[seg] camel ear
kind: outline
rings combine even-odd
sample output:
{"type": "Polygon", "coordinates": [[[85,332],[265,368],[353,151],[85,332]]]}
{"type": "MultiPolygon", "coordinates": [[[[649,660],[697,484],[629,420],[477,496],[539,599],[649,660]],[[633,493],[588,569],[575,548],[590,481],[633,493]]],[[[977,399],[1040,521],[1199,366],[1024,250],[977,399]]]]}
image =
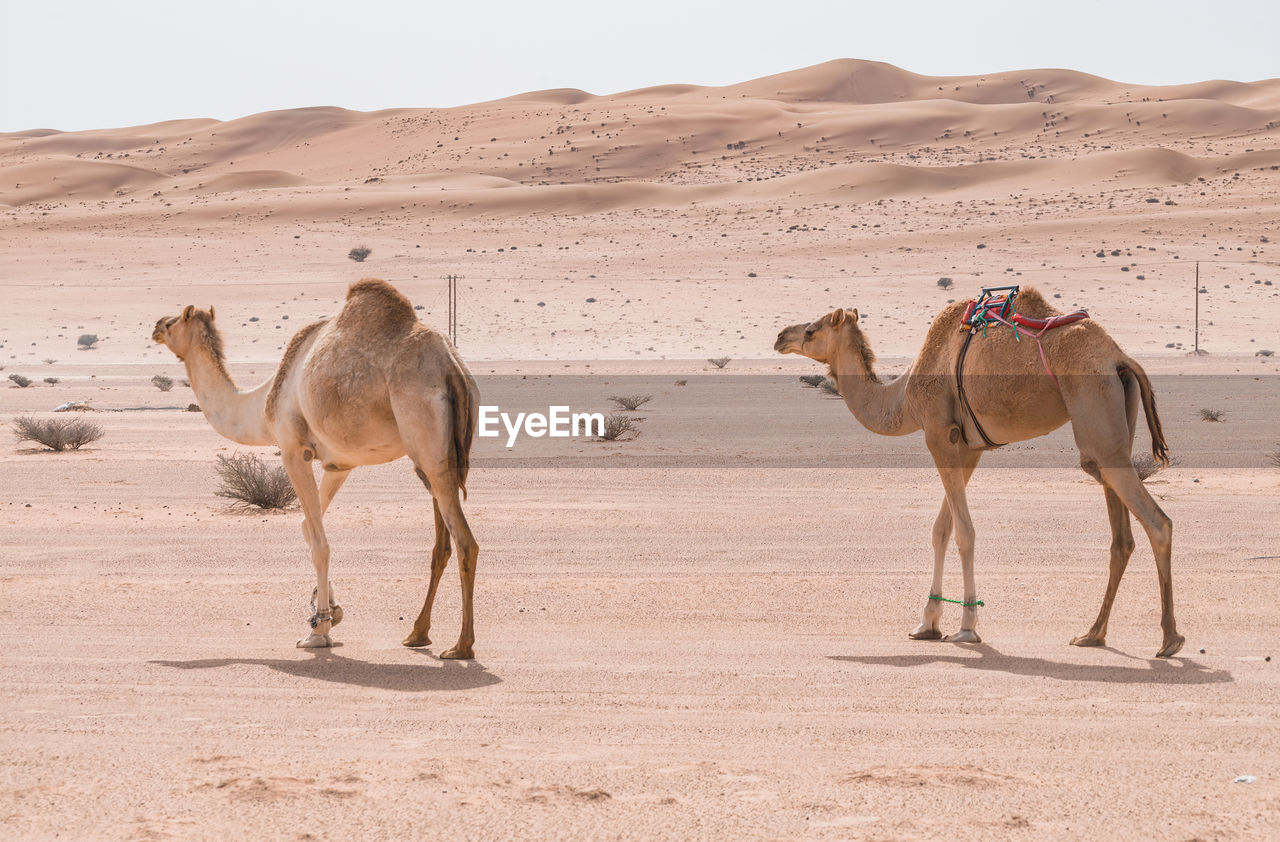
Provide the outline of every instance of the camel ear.
{"type": "Polygon", "coordinates": [[[831,327],[839,327],[844,322],[846,314],[845,310],[837,308],[831,315],[831,327]]]}
{"type": "Polygon", "coordinates": [[[848,311],[851,315],[852,322],[856,324],[858,322],[859,316],[858,310],[856,308],[852,308],[852,309],[848,311]]]}
{"type": "Polygon", "coordinates": [[[189,320],[192,316],[195,310],[194,305],[188,305],[183,311],[181,317],[183,321],[189,320]]]}
{"type": "Polygon", "coordinates": [[[210,305],[208,312],[209,312],[210,321],[213,321],[215,318],[215,313],[214,306],[210,305]]]}

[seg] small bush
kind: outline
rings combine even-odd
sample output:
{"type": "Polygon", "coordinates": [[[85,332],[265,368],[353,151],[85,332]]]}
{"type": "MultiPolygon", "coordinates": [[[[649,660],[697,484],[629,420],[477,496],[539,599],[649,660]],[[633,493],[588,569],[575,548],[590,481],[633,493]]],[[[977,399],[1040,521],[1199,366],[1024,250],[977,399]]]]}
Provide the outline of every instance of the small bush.
{"type": "Polygon", "coordinates": [[[152,377],[150,382],[163,392],[168,392],[173,388],[175,381],[171,378],[162,374],[158,374],[152,377]]]}
{"type": "Polygon", "coordinates": [[[371,253],[371,249],[364,246],[358,246],[351,249],[348,254],[348,257],[355,262],[363,262],[371,253]]]}
{"type": "Polygon", "coordinates": [[[217,496],[231,499],[234,505],[251,506],[263,509],[285,509],[296,500],[296,493],[282,465],[277,464],[269,467],[260,457],[251,453],[237,453],[230,456],[218,455],[215,468],[222,481],[222,486],[215,492],[217,496]]]}
{"type": "Polygon", "coordinates": [[[1209,422],[1222,422],[1225,415],[1225,411],[1207,408],[1202,408],[1200,411],[1201,420],[1209,422]]]}
{"type": "Polygon", "coordinates": [[[1278,444],[1276,449],[1268,456],[1271,462],[1275,467],[1280,467],[1280,444],[1278,444]]]}
{"type": "Polygon", "coordinates": [[[808,375],[801,375],[798,379],[805,385],[812,388],[818,388],[823,381],[827,379],[824,375],[818,374],[812,374],[808,375]]]}
{"type": "Polygon", "coordinates": [[[54,451],[77,450],[86,445],[101,438],[106,434],[101,427],[82,418],[68,419],[49,419],[43,420],[30,416],[23,416],[14,420],[12,428],[18,441],[34,441],[54,451]]]}
{"type": "Polygon", "coordinates": [[[683,379],[675,381],[675,385],[683,387],[683,386],[687,386],[688,380],[686,379],[683,379]]]}
{"type": "Polygon", "coordinates": [[[708,358],[709,363],[719,369],[724,369],[731,360],[729,357],[721,357],[719,358],[708,358]]]}
{"type": "Polygon", "coordinates": [[[839,397],[840,394],[837,383],[830,377],[823,377],[821,382],[818,387],[820,390],[829,395],[839,397]]]}
{"type": "Polygon", "coordinates": [[[16,373],[13,373],[9,375],[8,379],[13,382],[18,386],[22,388],[28,387],[32,381],[28,378],[16,373]]]}
{"type": "Polygon", "coordinates": [[[60,382],[60,379],[56,377],[44,377],[44,382],[51,385],[55,385],[60,382]]]}
{"type": "Polygon", "coordinates": [[[628,438],[634,438],[640,434],[638,423],[645,419],[623,414],[618,411],[605,416],[604,433],[599,440],[608,441],[626,440],[622,437],[631,434],[628,438]]]}
{"type": "Polygon", "coordinates": [[[651,400],[651,396],[647,395],[629,395],[625,396],[610,396],[608,399],[616,404],[622,410],[634,411],[644,404],[651,400]]]}
{"type": "Polygon", "coordinates": [[[1152,476],[1162,470],[1164,466],[1155,459],[1153,455],[1146,453],[1132,457],[1133,466],[1140,480],[1145,481],[1152,476]]]}
{"type": "Polygon", "coordinates": [[[940,277],[936,283],[938,287],[944,290],[950,289],[954,285],[954,281],[948,277],[940,277]]]}
{"type": "Polygon", "coordinates": [[[82,350],[86,350],[93,349],[98,340],[98,336],[95,334],[83,334],[78,338],[77,343],[82,350]]]}

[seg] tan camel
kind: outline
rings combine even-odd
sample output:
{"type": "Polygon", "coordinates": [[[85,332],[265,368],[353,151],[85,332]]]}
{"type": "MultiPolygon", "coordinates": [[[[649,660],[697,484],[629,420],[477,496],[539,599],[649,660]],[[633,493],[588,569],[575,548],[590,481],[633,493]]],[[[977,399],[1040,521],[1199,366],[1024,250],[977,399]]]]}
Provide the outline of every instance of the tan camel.
{"type": "Polygon", "coordinates": [[[450,535],[458,547],[462,590],[462,629],[457,645],[440,656],[453,659],[472,659],[474,641],[472,599],[478,548],[461,507],[478,409],[478,394],[474,380],[449,340],[419,322],[411,305],[394,287],[380,280],[364,279],[351,286],[340,314],[304,327],[291,339],[276,375],[253,390],[240,392],[226,370],[221,337],[214,323],[214,311],[187,306],[179,316],[159,319],[152,339],[169,347],[183,362],[203,413],[218,433],[243,445],[276,445],[304,512],[303,532],[317,576],[310,633],[296,644],[304,649],[331,646],[330,629],[342,619],[328,579],[330,553],[322,522],[324,512],[354,467],[389,462],[407,454],[433,498],[435,534],[430,583],[423,607],[404,646],[428,646],[431,610],[439,582],[451,552],[450,535]],[[325,469],[318,489],[310,463],[317,459],[325,469]]]}
{"type": "MultiPolygon", "coordinates": [[[[1103,485],[1112,533],[1109,580],[1098,617],[1089,631],[1071,642],[1081,646],[1104,646],[1111,605],[1134,545],[1129,518],[1131,512],[1146,531],[1153,549],[1161,592],[1163,643],[1157,657],[1176,655],[1185,641],[1175,628],[1171,575],[1172,523],[1145,488],[1132,466],[1131,453],[1139,403],[1144,408],[1155,458],[1167,464],[1168,453],[1149,380],[1140,366],[1123,352],[1097,321],[1083,320],[1042,334],[1044,359],[1056,377],[1048,375],[1035,341],[1024,332],[1019,341],[1008,326],[999,325],[973,338],[965,363],[963,381],[970,405],[992,442],[1011,443],[1046,435],[1071,420],[1082,468],[1103,485]]],[[[963,412],[957,387],[956,365],[966,334],[959,329],[966,301],[945,307],[929,328],[922,350],[905,374],[886,384],[874,374],[875,358],[858,323],[858,310],[838,309],[809,324],[793,325],[780,332],[774,350],[799,354],[828,365],[849,410],[861,424],[877,434],[899,436],[922,430],[945,489],[945,498],[933,528],[934,575],[922,622],[910,635],[914,639],[940,639],[943,561],[953,525],[963,569],[964,605],[960,630],[945,640],[977,643],[977,597],[973,573],[974,531],[966,500],[965,488],[985,446],[972,416],[963,412]]],[[[1024,288],[1016,299],[1016,312],[1036,319],[1059,315],[1034,289],[1024,288]]],[[[1039,536],[1029,533],[1016,538],[1033,546],[1039,536]]]]}

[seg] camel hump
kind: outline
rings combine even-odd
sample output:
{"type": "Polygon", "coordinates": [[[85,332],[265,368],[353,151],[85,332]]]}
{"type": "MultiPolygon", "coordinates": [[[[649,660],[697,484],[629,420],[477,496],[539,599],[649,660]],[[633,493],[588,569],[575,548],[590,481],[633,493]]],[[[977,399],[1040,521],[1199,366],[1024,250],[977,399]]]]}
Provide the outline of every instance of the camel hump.
{"type": "Polygon", "coordinates": [[[1046,318],[1056,315],[1061,315],[1061,311],[1051,305],[1036,288],[1027,286],[1020,289],[1015,300],[1015,311],[1025,316],[1033,318],[1046,318]]]}
{"type": "Polygon", "coordinates": [[[417,317],[409,300],[390,284],[380,279],[366,278],[351,285],[347,294],[347,300],[338,318],[342,324],[358,323],[363,327],[375,326],[408,328],[417,323],[417,317]]]}

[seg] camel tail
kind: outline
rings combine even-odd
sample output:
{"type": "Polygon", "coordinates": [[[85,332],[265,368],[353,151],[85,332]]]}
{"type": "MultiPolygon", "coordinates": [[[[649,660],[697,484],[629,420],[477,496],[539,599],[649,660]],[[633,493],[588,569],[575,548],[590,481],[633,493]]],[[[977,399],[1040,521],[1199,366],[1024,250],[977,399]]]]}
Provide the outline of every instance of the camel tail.
{"type": "Polygon", "coordinates": [[[472,405],[469,377],[462,371],[452,371],[447,378],[450,402],[452,409],[452,429],[454,464],[459,487],[465,500],[467,496],[466,481],[469,471],[469,456],[473,438],[475,409],[472,405]]]}
{"type": "Polygon", "coordinates": [[[1158,414],[1154,392],[1149,379],[1144,370],[1134,361],[1130,359],[1125,362],[1123,368],[1128,370],[1135,378],[1139,386],[1141,398],[1152,442],[1152,449],[1153,457],[1162,465],[1167,467],[1170,463],[1169,448],[1165,439],[1161,422],[1158,414]]]}

